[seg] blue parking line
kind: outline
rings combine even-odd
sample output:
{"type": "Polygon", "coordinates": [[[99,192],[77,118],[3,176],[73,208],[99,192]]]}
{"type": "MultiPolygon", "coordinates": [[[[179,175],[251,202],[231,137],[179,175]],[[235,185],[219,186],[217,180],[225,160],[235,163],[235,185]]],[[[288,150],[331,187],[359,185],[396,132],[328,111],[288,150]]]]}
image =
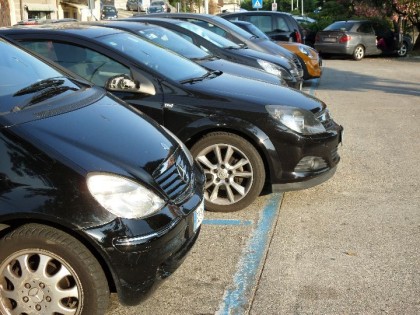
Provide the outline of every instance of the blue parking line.
{"type": "Polygon", "coordinates": [[[270,232],[275,224],[282,198],[282,194],[273,194],[270,198],[261,213],[257,226],[253,232],[249,241],[240,260],[238,269],[234,277],[233,289],[226,290],[224,296],[221,306],[217,314],[219,315],[238,314],[242,314],[248,305],[250,296],[249,295],[257,280],[258,272],[265,256],[266,250],[270,240],[270,232]]]}
{"type": "Polygon", "coordinates": [[[225,219],[204,219],[203,222],[203,224],[208,225],[229,225],[244,226],[248,226],[253,224],[253,221],[249,220],[245,220],[225,219]]]}
{"type": "Polygon", "coordinates": [[[319,78],[315,78],[317,79],[312,79],[311,84],[310,90],[309,93],[310,95],[314,96],[315,91],[319,84],[319,78]]]}

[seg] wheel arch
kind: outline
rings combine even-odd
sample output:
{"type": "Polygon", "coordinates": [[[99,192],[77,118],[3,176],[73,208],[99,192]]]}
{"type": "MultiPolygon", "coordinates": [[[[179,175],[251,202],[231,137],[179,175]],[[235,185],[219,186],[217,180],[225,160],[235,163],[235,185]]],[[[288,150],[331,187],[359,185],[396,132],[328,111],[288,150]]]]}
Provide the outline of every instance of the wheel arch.
{"type": "Polygon", "coordinates": [[[266,133],[258,127],[247,121],[237,118],[232,117],[228,118],[224,117],[223,120],[228,122],[222,125],[206,119],[208,121],[201,121],[199,130],[192,126],[186,128],[194,128],[196,132],[187,138],[182,138],[183,132],[180,137],[189,149],[198,141],[208,134],[214,132],[226,132],[234,134],[243,138],[252,144],[259,154],[264,164],[264,168],[266,175],[266,183],[271,181],[273,169],[273,165],[270,161],[271,152],[273,151],[277,154],[273,144],[266,133]]]}
{"type": "Polygon", "coordinates": [[[27,224],[32,224],[32,223],[44,225],[49,227],[57,229],[73,237],[83,244],[92,254],[98,261],[102,268],[103,272],[104,272],[108,282],[108,286],[111,292],[116,292],[116,287],[113,274],[106,261],[103,256],[93,243],[76,230],[70,228],[70,227],[54,222],[37,218],[38,219],[28,219],[18,218],[14,219],[0,220],[0,238],[1,238],[12,231],[18,228],[27,224]]]}

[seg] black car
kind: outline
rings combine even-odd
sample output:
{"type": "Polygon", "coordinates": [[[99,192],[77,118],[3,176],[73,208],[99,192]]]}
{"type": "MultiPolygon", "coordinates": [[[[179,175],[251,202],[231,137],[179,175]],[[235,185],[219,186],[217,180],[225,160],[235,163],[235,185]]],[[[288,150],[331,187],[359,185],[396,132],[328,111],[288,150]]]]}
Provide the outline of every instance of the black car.
{"type": "Polygon", "coordinates": [[[301,90],[303,82],[303,72],[298,69],[293,62],[286,58],[280,56],[276,56],[251,49],[238,45],[231,41],[210,31],[195,24],[181,20],[161,18],[136,17],[125,19],[123,21],[140,22],[145,22],[161,26],[175,32],[193,44],[219,58],[229,61],[259,69],[271,74],[276,75],[290,87],[301,90]]]}
{"type": "Polygon", "coordinates": [[[237,63],[222,59],[205,51],[171,30],[153,24],[138,22],[134,23],[117,20],[119,21],[91,22],[87,24],[110,27],[126,31],[131,32],[165,48],[173,51],[211,70],[218,70],[243,77],[274,84],[287,85],[284,79],[249,66],[243,65],[237,63]]]}
{"type": "Polygon", "coordinates": [[[104,5],[101,9],[101,20],[109,20],[118,18],[118,12],[114,5],[104,5]]]}
{"type": "MultiPolygon", "coordinates": [[[[204,178],[201,168],[195,163],[183,144],[150,118],[85,80],[61,68],[52,67],[0,37],[0,205],[0,314],[105,314],[110,291],[116,291],[122,304],[131,305],[139,303],[157,283],[168,276],[180,265],[198,237],[203,216],[203,192],[204,178]]],[[[119,78],[114,77],[111,84],[118,83],[119,78]]]]}
{"type": "Polygon", "coordinates": [[[295,54],[267,39],[256,37],[225,19],[219,16],[206,14],[184,13],[174,13],[168,14],[162,13],[164,14],[154,14],[153,17],[161,17],[184,20],[193,23],[209,30],[243,47],[249,47],[250,49],[274,55],[278,55],[289,59],[293,61],[298,69],[303,72],[302,66],[299,60],[295,54]]]}
{"type": "Polygon", "coordinates": [[[260,193],[266,180],[274,192],[308,188],[321,183],[333,175],[340,160],[337,149],[341,139],[342,127],[336,124],[331,118],[325,104],[321,101],[297,90],[231,75],[217,71],[210,71],[189,60],[151,43],[133,34],[112,28],[75,24],[58,27],[53,25],[41,28],[18,28],[1,29],[0,33],[17,40],[26,47],[44,55],[100,86],[105,86],[117,96],[156,120],[180,138],[191,151],[194,158],[204,169],[206,177],[205,191],[206,209],[217,211],[232,211],[241,209],[250,204],[260,193]]]}
{"type": "Polygon", "coordinates": [[[274,11],[261,11],[245,11],[219,14],[220,16],[227,20],[232,21],[236,20],[249,22],[255,25],[274,41],[289,41],[301,43],[305,43],[305,35],[303,29],[293,17],[290,13],[274,11]]]}

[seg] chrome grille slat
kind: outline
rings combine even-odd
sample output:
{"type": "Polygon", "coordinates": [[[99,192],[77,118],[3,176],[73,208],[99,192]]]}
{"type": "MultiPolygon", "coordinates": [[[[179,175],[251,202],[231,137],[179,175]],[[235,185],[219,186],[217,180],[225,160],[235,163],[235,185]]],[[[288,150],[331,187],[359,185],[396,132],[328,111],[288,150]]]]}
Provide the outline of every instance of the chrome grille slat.
{"type": "Polygon", "coordinates": [[[192,190],[193,174],[191,165],[188,163],[187,158],[181,149],[179,149],[154,171],[153,176],[156,182],[170,200],[175,203],[180,203],[190,195],[192,190]]]}
{"type": "Polygon", "coordinates": [[[301,62],[297,57],[298,56],[293,56],[293,62],[296,66],[299,72],[299,75],[302,76],[303,76],[303,66],[301,62]]]}

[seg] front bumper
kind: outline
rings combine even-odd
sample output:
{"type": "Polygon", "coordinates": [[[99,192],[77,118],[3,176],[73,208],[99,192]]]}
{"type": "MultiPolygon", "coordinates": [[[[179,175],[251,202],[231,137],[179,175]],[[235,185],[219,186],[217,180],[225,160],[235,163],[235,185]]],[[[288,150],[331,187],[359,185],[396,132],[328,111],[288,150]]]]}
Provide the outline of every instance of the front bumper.
{"type": "Polygon", "coordinates": [[[132,220],[119,218],[103,226],[84,231],[95,241],[95,244],[105,263],[115,285],[115,289],[122,305],[136,305],[149,296],[162,280],[171,275],[181,264],[197,239],[201,229],[197,224],[197,209],[203,207],[203,192],[204,180],[201,171],[196,168],[196,181],[193,193],[182,205],[169,204],[157,214],[145,219],[132,220]]]}
{"type": "Polygon", "coordinates": [[[269,151],[270,177],[273,192],[281,192],[305,189],[315,186],[324,182],[333,176],[335,172],[340,159],[338,152],[338,147],[342,140],[343,127],[334,123],[332,127],[324,134],[317,136],[304,136],[295,134],[290,132],[281,137],[270,137],[272,144],[274,150],[269,151]]]}

